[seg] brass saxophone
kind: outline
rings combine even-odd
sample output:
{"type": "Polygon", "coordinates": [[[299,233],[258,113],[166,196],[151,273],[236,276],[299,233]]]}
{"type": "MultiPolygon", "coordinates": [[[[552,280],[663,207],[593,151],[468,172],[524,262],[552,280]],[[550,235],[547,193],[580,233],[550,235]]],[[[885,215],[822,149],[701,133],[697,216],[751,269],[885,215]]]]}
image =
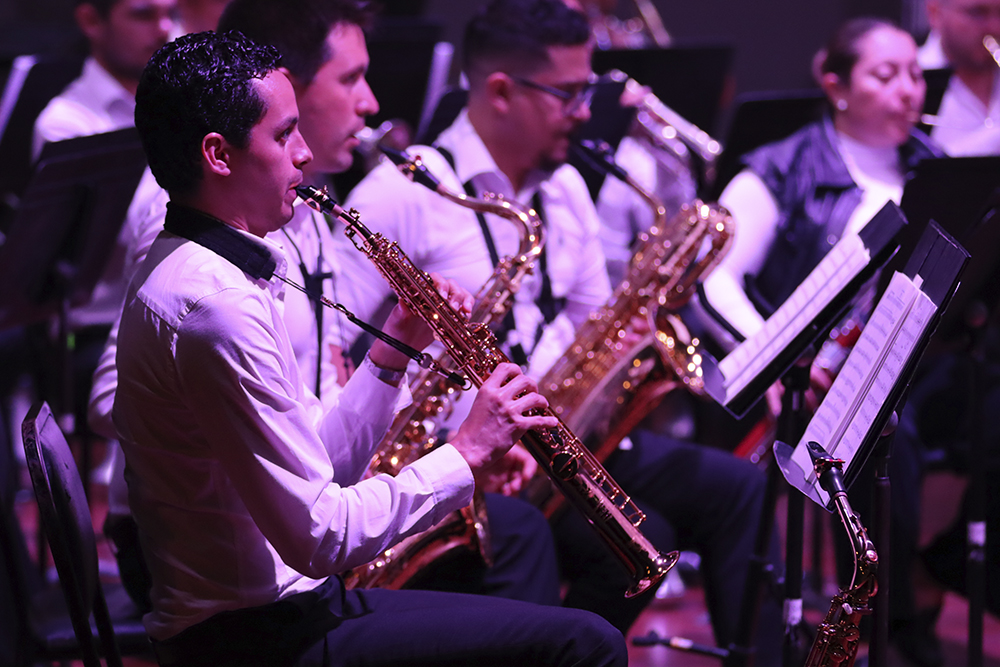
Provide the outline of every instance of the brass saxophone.
{"type": "Polygon", "coordinates": [[[859,517],[849,504],[841,473],[843,461],[834,458],[815,442],[808,442],[808,446],[820,484],[830,495],[848,535],[854,551],[855,571],[851,583],[833,598],[831,608],[819,626],[815,640],[805,663],[805,667],[851,667],[855,662],[860,640],[859,624],[862,616],[870,614],[872,610],[870,603],[877,590],[877,575],[878,555],[859,517]]]}
{"type": "MultiPolygon", "coordinates": [[[[546,431],[529,431],[521,441],[545,471],[553,478],[564,495],[585,515],[629,573],[632,583],[625,596],[632,597],[655,585],[677,561],[678,553],[661,554],[638,529],[646,517],[587,449],[560,421],[557,427],[546,431]]],[[[298,186],[297,192],[309,206],[341,218],[347,224],[346,233],[360,250],[366,254],[409,310],[423,319],[452,358],[475,385],[480,386],[498,365],[509,361],[500,348],[492,331],[482,323],[467,322],[440,296],[428,274],[416,267],[395,243],[371,232],[362,224],[356,211],[346,212],[322,191],[306,186],[298,186]]],[[[549,408],[543,414],[555,416],[549,408]]]]}
{"type": "MultiPolygon", "coordinates": [[[[402,540],[367,565],[356,568],[344,575],[345,587],[350,588],[377,588],[399,589],[413,586],[426,568],[459,548],[466,548],[479,554],[487,565],[492,564],[488,522],[482,493],[477,490],[470,505],[452,514],[433,528],[402,540]]],[[[404,152],[382,148],[399,166],[405,175],[458,204],[476,211],[494,214],[509,220],[517,226],[520,242],[517,254],[502,259],[491,277],[478,292],[470,319],[491,327],[499,323],[510,309],[524,276],[531,272],[544,244],[542,223],[535,212],[488,192],[479,200],[449,192],[429,172],[419,158],[410,159],[404,152]]],[[[419,373],[411,384],[411,406],[399,412],[376,450],[368,469],[369,476],[383,473],[395,476],[403,468],[441,444],[438,431],[462,387],[427,368],[419,373]]],[[[447,362],[446,353],[436,360],[443,367],[447,362]]]]}
{"type": "Polygon", "coordinates": [[[590,445],[601,462],[667,392],[682,386],[700,395],[704,390],[698,339],[692,339],[676,311],[691,298],[696,282],[714,268],[730,248],[733,226],[731,216],[721,207],[694,200],[668,221],[664,204],[640,185],[598,148],[582,145],[595,161],[635,190],[654,211],[655,221],[650,229],[639,236],[625,277],[605,305],[595,312],[579,328],[574,342],[539,382],[540,390],[568,426],[590,445]],[[649,320],[651,333],[629,342],[628,329],[636,316],[649,320]]]}

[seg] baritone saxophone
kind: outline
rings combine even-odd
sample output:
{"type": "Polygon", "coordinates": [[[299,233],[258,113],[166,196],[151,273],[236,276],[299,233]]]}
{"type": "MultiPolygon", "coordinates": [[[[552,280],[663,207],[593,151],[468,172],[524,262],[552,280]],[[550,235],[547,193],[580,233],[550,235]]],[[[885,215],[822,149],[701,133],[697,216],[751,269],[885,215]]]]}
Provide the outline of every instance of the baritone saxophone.
{"type": "MultiPolygon", "coordinates": [[[[665,554],[658,551],[639,529],[646,516],[571,431],[557,417],[558,427],[541,431],[530,431],[520,440],[566,497],[588,520],[626,569],[631,579],[631,586],[625,593],[627,597],[635,596],[656,584],[677,561],[678,552],[665,554]]],[[[403,304],[427,324],[452,358],[473,384],[479,387],[500,364],[509,362],[489,327],[479,323],[465,321],[438,292],[428,274],[415,266],[396,244],[369,230],[362,224],[356,211],[345,211],[322,191],[306,186],[298,186],[297,193],[312,207],[340,218],[347,224],[345,233],[372,262],[387,281],[403,304]]],[[[539,413],[556,417],[547,407],[539,413]]]]}
{"type": "Polygon", "coordinates": [[[860,622],[862,617],[872,613],[871,600],[877,592],[877,575],[878,555],[859,517],[849,504],[841,472],[843,461],[834,458],[817,443],[809,442],[807,446],[821,485],[830,495],[850,540],[854,554],[855,570],[851,583],[833,597],[830,610],[818,628],[817,634],[805,663],[805,667],[853,667],[860,643],[860,622]]]}
{"type": "MultiPolygon", "coordinates": [[[[344,575],[345,587],[350,588],[375,588],[400,589],[413,586],[421,574],[458,550],[467,550],[479,555],[488,566],[492,564],[489,526],[483,494],[477,490],[470,505],[450,515],[439,524],[419,534],[406,538],[381,554],[377,559],[344,575]]],[[[383,149],[408,177],[460,205],[478,212],[494,214],[512,222],[519,232],[519,247],[516,254],[502,259],[491,277],[477,293],[470,320],[491,327],[499,323],[509,311],[525,275],[531,273],[544,244],[543,226],[535,211],[487,192],[481,200],[449,192],[429,172],[418,157],[411,159],[404,153],[390,149],[383,149]]],[[[376,449],[368,469],[368,476],[384,473],[394,476],[402,469],[441,444],[438,432],[464,387],[433,371],[425,369],[419,372],[411,384],[412,404],[397,414],[382,441],[376,449]]],[[[436,362],[443,367],[449,364],[448,355],[443,353],[436,362]]]]}

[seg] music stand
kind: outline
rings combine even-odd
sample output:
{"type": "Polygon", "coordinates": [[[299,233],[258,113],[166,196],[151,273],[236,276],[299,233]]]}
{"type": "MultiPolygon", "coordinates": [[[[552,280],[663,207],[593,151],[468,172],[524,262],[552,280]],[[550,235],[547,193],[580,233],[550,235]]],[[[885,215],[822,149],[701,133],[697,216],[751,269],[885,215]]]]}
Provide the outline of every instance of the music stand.
{"type": "MultiPolygon", "coordinates": [[[[832,510],[830,495],[812,474],[812,460],[806,444],[814,440],[847,465],[843,483],[849,487],[869,457],[876,456],[878,473],[875,483],[874,525],[878,567],[877,578],[878,594],[874,607],[868,607],[867,595],[861,602],[866,608],[859,613],[875,612],[871,654],[875,665],[885,665],[888,636],[889,554],[890,541],[888,460],[895,423],[891,418],[901,412],[903,398],[923,353],[958,287],[958,280],[969,261],[969,253],[935,223],[930,223],[911,252],[903,272],[894,271],[860,338],[795,448],[779,441],[774,444],[775,457],[787,481],[818,504],[832,510]]],[[[828,629],[821,626],[820,633],[828,639],[828,629]]]]}
{"type": "Polygon", "coordinates": [[[741,170],[740,157],[763,145],[786,138],[809,123],[821,119],[824,110],[825,96],[820,90],[801,90],[776,93],[748,93],[737,96],[733,112],[723,144],[724,148],[717,162],[717,174],[709,198],[716,201],[726,185],[741,170]]]}
{"type": "Polygon", "coordinates": [[[15,59],[0,102],[0,189],[4,216],[0,220],[0,226],[11,221],[19,199],[23,193],[32,174],[31,153],[34,121],[49,101],[58,94],[79,75],[83,62],[83,56],[67,56],[63,57],[24,55],[15,59]]]}
{"type": "MultiPolygon", "coordinates": [[[[863,287],[898,249],[898,238],[907,221],[898,206],[889,201],[856,236],[843,238],[767,321],[759,332],[742,343],[721,362],[703,353],[706,392],[736,418],[742,418],[774,382],[780,379],[786,388],[777,433],[782,439],[796,441],[804,426],[805,392],[809,386],[809,354],[849,309],[863,287]]],[[[767,548],[773,525],[780,473],[772,460],[769,470],[759,529],[744,592],[737,637],[732,646],[708,652],[702,646],[688,649],[722,658],[725,667],[742,667],[750,659],[750,647],[764,580],[768,572],[766,561],[767,548]]],[[[795,612],[801,600],[802,516],[804,500],[789,496],[785,597],[786,631],[784,664],[793,664],[798,657],[793,636],[802,624],[800,614],[795,612]]],[[[641,641],[647,644],[670,642],[651,635],[641,641]]]]}
{"type": "Polygon", "coordinates": [[[682,45],[660,48],[598,50],[593,53],[592,66],[596,74],[603,74],[613,69],[622,71],[641,84],[650,87],[654,95],[684,118],[702,129],[711,133],[717,123],[727,81],[731,71],[734,49],[731,45],[682,45]]]}
{"type": "MultiPolygon", "coordinates": [[[[70,307],[86,303],[102,274],[115,246],[119,231],[146,164],[145,157],[134,127],[115,132],[78,138],[46,145],[23,197],[5,243],[0,249],[0,277],[8,287],[0,295],[0,328],[27,325],[53,319],[58,323],[58,348],[59,406],[66,432],[74,432],[72,363],[69,346],[68,316],[70,307]]],[[[89,472],[88,449],[84,443],[83,473],[89,472]]]]}

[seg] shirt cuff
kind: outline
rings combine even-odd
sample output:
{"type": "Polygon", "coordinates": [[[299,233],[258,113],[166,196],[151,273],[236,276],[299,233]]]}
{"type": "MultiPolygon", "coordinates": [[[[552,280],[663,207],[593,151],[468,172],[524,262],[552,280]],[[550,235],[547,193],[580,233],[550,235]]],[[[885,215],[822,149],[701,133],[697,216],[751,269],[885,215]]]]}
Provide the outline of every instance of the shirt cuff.
{"type": "Polygon", "coordinates": [[[428,479],[433,479],[435,507],[435,522],[439,521],[451,512],[468,506],[472,501],[475,483],[471,469],[460,453],[450,444],[446,443],[407,466],[422,475],[426,474],[428,479]]]}

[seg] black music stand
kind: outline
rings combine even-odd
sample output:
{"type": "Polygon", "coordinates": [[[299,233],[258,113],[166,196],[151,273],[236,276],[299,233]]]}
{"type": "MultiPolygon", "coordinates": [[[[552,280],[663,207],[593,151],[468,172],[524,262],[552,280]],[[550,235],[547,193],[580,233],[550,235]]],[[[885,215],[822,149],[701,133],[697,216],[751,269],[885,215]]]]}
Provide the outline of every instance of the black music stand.
{"type": "Polygon", "coordinates": [[[12,221],[19,200],[27,186],[32,173],[32,157],[31,152],[34,122],[49,101],[58,94],[80,74],[84,58],[76,55],[61,56],[27,55],[16,58],[0,99],[0,230],[12,221]]]}
{"type": "MultiPolygon", "coordinates": [[[[990,326],[995,327],[1000,299],[1000,157],[931,158],[920,163],[913,178],[906,187],[901,204],[911,222],[911,227],[904,232],[904,238],[909,238],[933,221],[937,222],[973,253],[956,294],[931,343],[930,355],[944,348],[955,349],[969,362],[973,429],[969,437],[970,483],[969,535],[974,537],[968,545],[966,586],[969,604],[968,664],[975,667],[983,663],[983,615],[985,607],[985,466],[974,463],[983,461],[988,449],[982,429],[986,358],[986,333],[990,326]]],[[[902,253],[889,264],[894,268],[908,258],[902,253]]]]}
{"type": "Polygon", "coordinates": [[[596,50],[592,58],[592,69],[599,75],[614,69],[622,71],[641,84],[650,87],[655,96],[685,119],[711,134],[714,129],[723,105],[723,99],[733,60],[734,48],[728,44],[681,45],[663,48],[596,50]]]}
{"type": "Polygon", "coordinates": [[[717,200],[724,188],[741,169],[740,160],[742,156],[763,145],[786,138],[809,123],[821,119],[825,106],[825,95],[819,89],[781,92],[748,93],[737,96],[723,143],[724,148],[716,164],[716,178],[709,196],[710,200],[717,200]]]}
{"type": "Polygon", "coordinates": [[[874,628],[870,650],[871,663],[879,667],[886,665],[889,622],[889,511],[890,493],[888,467],[893,435],[908,387],[920,360],[957,289],[959,278],[969,262],[970,254],[938,225],[931,222],[913,248],[907,249],[910,256],[902,272],[894,271],[857,344],[795,448],[780,441],[774,442],[775,459],[788,482],[818,504],[832,511],[833,507],[829,494],[813,475],[807,443],[815,440],[835,457],[846,462],[843,479],[846,487],[851,485],[870,457],[876,458],[875,500],[873,511],[874,540],[878,557],[878,592],[873,606],[874,628]]]}
{"type": "MultiPolygon", "coordinates": [[[[59,371],[59,405],[65,433],[84,432],[73,422],[73,380],[68,324],[69,308],[87,303],[115,247],[119,231],[146,164],[145,156],[134,128],[47,144],[43,150],[0,253],[0,278],[7,287],[0,295],[0,328],[31,325],[55,318],[58,325],[58,357],[53,364],[59,371]]],[[[83,470],[89,472],[88,450],[85,445],[83,470]]]]}

